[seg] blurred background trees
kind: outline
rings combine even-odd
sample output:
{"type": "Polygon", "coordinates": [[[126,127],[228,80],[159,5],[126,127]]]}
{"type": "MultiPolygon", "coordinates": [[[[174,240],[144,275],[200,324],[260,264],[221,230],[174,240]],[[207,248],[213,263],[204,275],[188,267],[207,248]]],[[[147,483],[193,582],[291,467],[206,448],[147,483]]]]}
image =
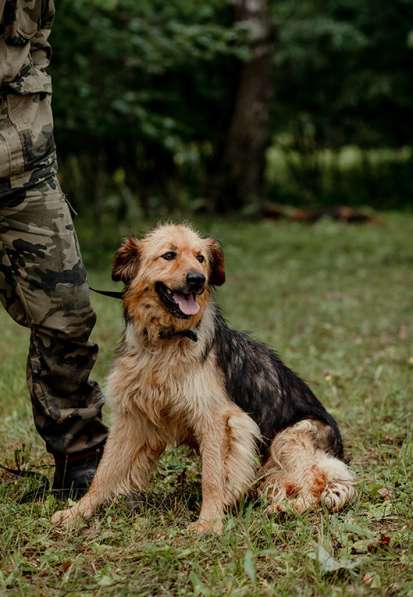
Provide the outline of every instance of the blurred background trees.
{"type": "Polygon", "coordinates": [[[367,204],[381,208],[411,204],[413,195],[412,158],[413,128],[413,0],[227,0],[204,0],[200,3],[184,0],[59,0],[52,41],[56,134],[64,188],[78,207],[93,212],[97,219],[108,212],[120,219],[140,213],[167,212],[173,209],[257,213],[266,200],[304,205],[367,204]]]}

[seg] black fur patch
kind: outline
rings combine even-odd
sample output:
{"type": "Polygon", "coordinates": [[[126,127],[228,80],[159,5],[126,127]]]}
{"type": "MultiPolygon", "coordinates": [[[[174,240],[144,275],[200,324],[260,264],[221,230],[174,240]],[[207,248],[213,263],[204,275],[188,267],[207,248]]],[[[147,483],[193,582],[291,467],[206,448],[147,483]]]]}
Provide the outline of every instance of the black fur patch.
{"type": "Polygon", "coordinates": [[[273,439],[278,432],[304,419],[313,419],[318,420],[330,426],[331,432],[329,438],[331,454],[343,458],[343,448],[341,436],[337,424],[306,384],[295,373],[285,366],[275,353],[267,346],[250,338],[247,334],[230,329],[218,308],[216,308],[215,319],[215,333],[214,346],[219,366],[224,372],[227,394],[241,409],[250,415],[259,427],[263,438],[261,453],[265,456],[273,439]]]}

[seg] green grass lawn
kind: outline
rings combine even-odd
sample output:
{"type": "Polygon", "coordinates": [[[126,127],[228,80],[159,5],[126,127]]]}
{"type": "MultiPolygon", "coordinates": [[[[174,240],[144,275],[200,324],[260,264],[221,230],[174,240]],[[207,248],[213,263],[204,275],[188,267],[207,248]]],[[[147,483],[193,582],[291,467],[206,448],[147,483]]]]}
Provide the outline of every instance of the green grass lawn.
{"type": "MultiPolygon", "coordinates": [[[[200,506],[199,465],[183,450],[169,452],[163,459],[150,493],[121,501],[74,531],[55,531],[49,518],[59,505],[51,495],[39,503],[21,504],[17,502],[30,484],[0,472],[0,594],[15,595],[330,595],[354,594],[413,595],[412,549],[413,297],[413,216],[393,214],[384,216],[382,225],[356,227],[325,221],[310,227],[286,223],[202,220],[198,223],[201,231],[222,240],[226,253],[227,283],[216,296],[231,324],[274,346],[285,361],[305,379],[341,425],[347,452],[359,481],[359,497],[351,507],[336,516],[324,512],[282,519],[268,517],[260,503],[246,502],[227,516],[224,535],[195,538],[184,529],[196,517],[200,506]]],[[[51,462],[33,428],[30,405],[25,386],[25,361],[29,334],[0,313],[0,463],[14,465],[15,452],[27,468],[52,474],[51,462]]],[[[110,278],[110,255],[128,229],[117,230],[111,223],[103,233],[80,228],[80,236],[91,283],[99,287],[113,287],[110,278]]],[[[101,347],[94,377],[103,382],[122,328],[121,306],[110,298],[92,297],[98,316],[94,337],[101,347]]]]}

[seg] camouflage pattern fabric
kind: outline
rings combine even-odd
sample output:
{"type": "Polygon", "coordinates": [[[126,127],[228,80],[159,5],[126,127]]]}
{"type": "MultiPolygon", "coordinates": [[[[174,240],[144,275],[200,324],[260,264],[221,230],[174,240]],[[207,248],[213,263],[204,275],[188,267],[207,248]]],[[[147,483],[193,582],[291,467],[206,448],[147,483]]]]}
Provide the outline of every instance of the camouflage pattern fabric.
{"type": "Polygon", "coordinates": [[[51,0],[0,0],[0,299],[15,321],[31,330],[27,372],[36,428],[44,439],[49,451],[56,454],[76,455],[99,445],[105,440],[107,431],[101,420],[103,396],[97,384],[88,378],[97,356],[97,346],[88,340],[95,323],[95,315],[90,304],[88,286],[69,207],[58,182],[51,107],[50,80],[45,70],[51,53],[47,41],[54,11],[51,0]]]}
{"type": "Polygon", "coordinates": [[[43,92],[51,93],[52,89],[50,77],[46,71],[50,61],[51,51],[48,41],[55,11],[53,0],[0,0],[0,88],[6,88],[17,93],[24,94],[43,92]]]}

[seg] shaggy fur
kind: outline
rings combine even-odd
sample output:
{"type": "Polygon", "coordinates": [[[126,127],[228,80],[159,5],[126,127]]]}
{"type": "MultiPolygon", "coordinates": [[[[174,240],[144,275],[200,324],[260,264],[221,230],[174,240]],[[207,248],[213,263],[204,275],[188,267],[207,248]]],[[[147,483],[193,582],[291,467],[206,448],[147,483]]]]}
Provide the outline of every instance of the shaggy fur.
{"type": "Polygon", "coordinates": [[[212,299],[213,288],[225,282],[223,251],[216,241],[202,238],[187,226],[164,225],[157,228],[140,240],[133,238],[126,240],[118,250],[113,263],[113,279],[125,283],[124,304],[126,327],[121,347],[108,381],[107,391],[114,408],[114,420],[100,465],[88,493],[73,507],[55,514],[52,520],[58,524],[69,524],[79,516],[89,518],[98,506],[119,495],[147,487],[160,456],[168,445],[187,443],[199,449],[202,465],[202,506],[198,521],[190,526],[197,531],[221,531],[225,509],[236,502],[256,481],[269,502],[268,511],[291,509],[301,512],[323,504],[332,511],[340,510],[354,495],[353,475],[342,460],[343,452],[341,437],[336,423],[304,382],[288,369],[268,347],[228,327],[212,299]]]}

